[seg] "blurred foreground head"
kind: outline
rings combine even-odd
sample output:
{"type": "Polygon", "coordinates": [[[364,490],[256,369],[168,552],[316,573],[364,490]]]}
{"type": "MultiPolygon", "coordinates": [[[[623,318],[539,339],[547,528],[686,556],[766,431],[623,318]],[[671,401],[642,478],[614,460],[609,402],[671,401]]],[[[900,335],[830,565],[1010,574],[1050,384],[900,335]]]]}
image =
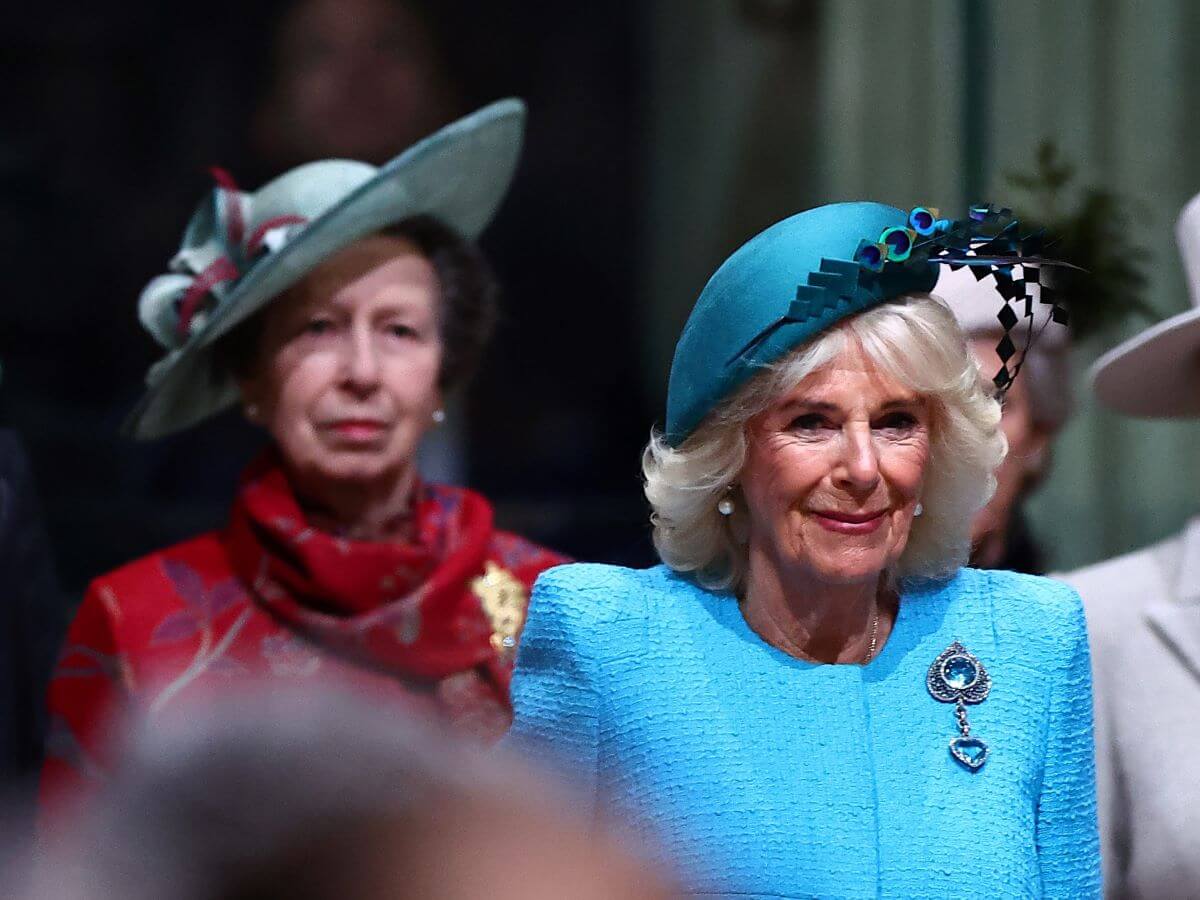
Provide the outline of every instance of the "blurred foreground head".
{"type": "Polygon", "coordinates": [[[421,2],[414,0],[296,0],[279,19],[272,43],[273,68],[254,128],[258,151],[272,168],[285,168],[314,159],[341,157],[381,164],[399,151],[449,121],[456,113],[457,101],[440,42],[421,2]]]}
{"type": "Polygon", "coordinates": [[[74,834],[45,849],[34,876],[34,898],[120,900],[383,900],[387,898],[534,900],[554,898],[665,898],[673,895],[610,836],[571,814],[555,788],[499,755],[486,756],[389,716],[355,698],[327,695],[240,701],[200,720],[155,725],[74,834]]]}

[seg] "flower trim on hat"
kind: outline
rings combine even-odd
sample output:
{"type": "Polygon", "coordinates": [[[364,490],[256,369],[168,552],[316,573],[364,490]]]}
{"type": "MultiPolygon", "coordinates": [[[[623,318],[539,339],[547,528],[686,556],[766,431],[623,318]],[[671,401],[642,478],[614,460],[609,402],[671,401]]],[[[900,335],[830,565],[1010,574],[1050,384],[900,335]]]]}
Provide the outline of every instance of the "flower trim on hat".
{"type": "Polygon", "coordinates": [[[966,265],[980,282],[990,274],[995,278],[996,292],[1004,302],[996,316],[1004,332],[996,351],[1003,364],[992,380],[999,392],[1005,392],[1019,372],[1029,350],[1042,328],[1033,328],[1034,300],[1029,286],[1039,285],[1039,303],[1052,305],[1050,320],[1062,326],[1068,323],[1068,310],[1058,302],[1053,287],[1039,283],[1041,266],[1079,268],[1064,261],[1044,257],[1045,233],[1039,229],[1022,236],[1010,209],[981,204],[970,207],[966,220],[941,219],[936,208],[916,207],[909,214],[907,227],[889,227],[874,239],[861,240],[852,260],[823,258],[817,270],[809,273],[805,284],[799,285],[786,313],[754,337],[726,363],[731,365],[746,357],[786,323],[802,323],[841,306],[847,313],[871,305],[878,292],[879,278],[900,267],[912,271],[931,265],[948,265],[953,271],[966,265]],[[1031,320],[1020,355],[1010,333],[1023,317],[1031,320]]]}
{"type": "Polygon", "coordinates": [[[168,265],[169,272],[150,280],[139,299],[139,319],[156,341],[171,353],[151,369],[147,381],[152,384],[178,350],[203,331],[213,315],[237,285],[262,258],[279,250],[307,224],[307,219],[298,215],[279,215],[266,219],[247,234],[247,223],[253,221],[253,197],[238,188],[228,173],[216,168],[212,172],[217,185],[194,214],[185,232],[181,248],[168,265]]]}

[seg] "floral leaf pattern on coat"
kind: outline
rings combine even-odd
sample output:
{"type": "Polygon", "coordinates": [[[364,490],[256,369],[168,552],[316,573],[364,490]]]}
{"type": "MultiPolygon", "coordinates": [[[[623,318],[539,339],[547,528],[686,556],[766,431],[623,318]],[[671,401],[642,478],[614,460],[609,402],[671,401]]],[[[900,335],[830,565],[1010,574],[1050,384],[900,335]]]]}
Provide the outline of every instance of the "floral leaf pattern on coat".
{"type": "Polygon", "coordinates": [[[236,577],[226,577],[206,588],[202,575],[189,564],[176,558],[166,558],[161,561],[162,571],[187,609],[167,616],[155,629],[150,641],[152,645],[179,642],[198,636],[199,642],[186,669],[167,684],[151,703],[150,712],[155,715],[181,691],[201,675],[210,671],[226,676],[245,673],[245,667],[227,658],[224,654],[250,617],[253,609],[246,604],[236,619],[221,631],[216,625],[216,619],[222,613],[236,608],[247,594],[236,577]]]}
{"type": "Polygon", "coordinates": [[[179,560],[165,559],[162,563],[163,571],[180,598],[184,601],[185,609],[168,615],[154,628],[149,643],[154,646],[187,640],[210,627],[219,615],[235,607],[246,598],[246,592],[239,579],[232,577],[225,578],[206,588],[202,577],[194,568],[179,560]]]}
{"type": "Polygon", "coordinates": [[[162,559],[162,569],[175,592],[187,607],[186,611],[173,614],[158,624],[150,643],[186,640],[206,625],[210,625],[215,618],[246,599],[246,590],[236,577],[223,578],[208,588],[204,588],[204,579],[196,569],[179,559],[162,559]],[[191,628],[186,624],[185,619],[191,619],[191,628]]]}
{"type": "Polygon", "coordinates": [[[161,567],[164,574],[170,582],[176,594],[188,606],[198,611],[203,610],[207,604],[207,593],[205,589],[203,579],[197,570],[181,560],[170,558],[164,558],[161,562],[161,567]]]}
{"type": "Polygon", "coordinates": [[[247,596],[245,588],[239,578],[231,577],[215,583],[209,590],[207,606],[212,617],[216,617],[227,610],[246,600],[247,596]]]}
{"type": "Polygon", "coordinates": [[[167,616],[155,627],[150,639],[150,645],[155,646],[185,640],[192,637],[201,630],[204,624],[199,615],[190,609],[173,613],[167,616]]]}

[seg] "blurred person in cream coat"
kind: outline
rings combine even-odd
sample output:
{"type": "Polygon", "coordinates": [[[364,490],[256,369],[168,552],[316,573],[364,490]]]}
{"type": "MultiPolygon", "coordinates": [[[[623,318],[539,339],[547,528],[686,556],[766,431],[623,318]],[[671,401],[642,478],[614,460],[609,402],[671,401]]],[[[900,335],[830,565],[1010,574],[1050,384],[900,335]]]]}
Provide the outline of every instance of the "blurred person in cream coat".
{"type": "MultiPolygon", "coordinates": [[[[1112,898],[1200,898],[1200,756],[1192,748],[1200,744],[1200,519],[1198,515],[1178,534],[1155,545],[1063,576],[1084,598],[1091,644],[1095,698],[1097,773],[1106,897],[1112,898]]],[[[1144,418],[1200,418],[1200,198],[1197,194],[1181,212],[1176,231],[1194,308],[1149,328],[1104,355],[1093,368],[1093,388],[1103,404],[1121,413],[1144,418]]]]}

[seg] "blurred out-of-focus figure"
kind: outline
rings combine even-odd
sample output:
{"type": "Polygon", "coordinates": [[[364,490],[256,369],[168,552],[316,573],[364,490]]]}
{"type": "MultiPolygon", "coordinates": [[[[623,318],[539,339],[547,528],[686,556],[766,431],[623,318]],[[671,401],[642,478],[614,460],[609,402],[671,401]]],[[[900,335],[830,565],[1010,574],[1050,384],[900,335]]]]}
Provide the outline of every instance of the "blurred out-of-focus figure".
{"type": "MultiPolygon", "coordinates": [[[[1045,571],[1041,554],[1028,532],[1021,508],[1024,499],[1035,489],[1049,465],[1054,439],[1070,415],[1072,404],[1070,377],[1070,338],[1068,329],[1049,323],[1052,306],[1035,302],[1033,319],[1023,319],[1011,333],[1019,352],[1025,343],[1029,327],[1037,334],[1022,362],[1021,375],[1004,395],[1002,425],[1009,450],[996,472],[997,491],[973,521],[971,564],[979,568],[1004,569],[1038,575],[1045,571]]],[[[979,280],[968,268],[943,271],[933,293],[950,306],[985,376],[990,378],[1001,364],[995,348],[1005,332],[987,298],[995,296],[996,284],[993,275],[979,280]]],[[[1040,286],[1031,287],[1036,302],[1040,286]]]]}
{"type": "Polygon", "coordinates": [[[268,87],[254,121],[253,143],[262,159],[274,172],[316,159],[333,158],[357,159],[380,166],[402,148],[442,126],[456,113],[457,101],[433,27],[417,3],[400,0],[301,0],[285,12],[274,35],[273,64],[268,87]]]}
{"type": "Polygon", "coordinates": [[[514,679],[514,741],[548,746],[567,759],[601,808],[642,808],[693,890],[705,897],[1099,897],[1100,887],[1088,649],[1083,612],[1076,592],[1047,578],[967,568],[972,519],[988,500],[1005,447],[995,381],[983,378],[952,313],[932,295],[941,265],[975,266],[1006,283],[979,299],[1015,327],[1031,302],[1027,286],[1055,262],[1040,255],[1034,266],[1027,240],[1006,211],[974,206],[962,221],[860,201],[816,207],[778,222],[736,250],[707,282],[678,341],[670,375],[665,432],[653,434],[642,460],[655,543],[664,564],[645,570],[595,565],[563,566],[539,578],[514,679]]]}
{"type": "MultiPolygon", "coordinates": [[[[1200,738],[1200,518],[1192,518],[1182,532],[1158,544],[1063,576],[1084,598],[1092,647],[1096,709],[1098,787],[1107,895],[1112,898],[1200,898],[1200,756],[1191,750],[1200,738]]],[[[1093,367],[1093,388],[1100,401],[1117,412],[1144,418],[1200,418],[1200,199],[1198,195],[1183,209],[1175,229],[1194,309],[1156,324],[1111,350],[1093,367]]]]}
{"type": "Polygon", "coordinates": [[[143,734],[84,816],[44,846],[33,876],[33,900],[476,900],[485,897],[494,900],[662,900],[674,896],[665,879],[635,858],[614,829],[590,816],[575,814],[557,785],[498,754],[487,754],[423,728],[401,716],[383,714],[363,697],[323,691],[263,691],[248,682],[243,697],[229,697],[200,716],[169,715],[143,734]]]}
{"type": "Polygon", "coordinates": [[[448,126],[382,167],[337,159],[305,164],[249,194],[225,178],[196,211],[168,273],[149,282],[140,299],[140,320],[166,350],[126,428],[137,438],[156,438],[185,428],[234,405],[269,437],[269,447],[246,469],[227,527],[143,557],[93,582],[69,633],[50,688],[50,738],[42,792],[51,811],[100,782],[119,750],[120,714],[132,709],[154,715],[234,691],[249,676],[268,675],[286,682],[346,682],[396,708],[440,718],[484,741],[500,736],[510,722],[509,681],[528,591],[537,575],[563,558],[493,525],[491,504],[478,493],[425,481],[415,458],[422,439],[442,422],[444,396],[472,376],[496,315],[493,276],[473,240],[493,217],[516,166],[526,117],[522,102],[506,99],[448,126]]]}
{"type": "Polygon", "coordinates": [[[986,378],[991,378],[1001,364],[998,342],[1008,334],[1021,375],[1004,393],[1002,425],[1008,445],[1007,457],[996,472],[997,491],[972,524],[971,566],[1044,575],[1050,550],[1029,526],[1024,507],[1052,468],[1055,442],[1075,411],[1075,394],[1072,382],[1072,351],[1074,344],[1107,334],[1131,315],[1152,316],[1142,296],[1146,283],[1144,251],[1131,241],[1129,203],[1108,185],[1080,183],[1075,164],[1067,160],[1054,142],[1046,140],[1037,147],[1030,170],[1009,174],[1007,179],[1024,199],[1017,207],[1027,233],[1044,235],[1055,257],[1069,264],[1042,272],[1039,280],[1028,285],[1031,313],[1010,329],[982,300],[1000,286],[992,274],[977,280],[967,269],[943,271],[934,293],[948,303],[966,336],[986,378]],[[1051,321],[1056,308],[1069,313],[1069,323],[1051,321]]]}

